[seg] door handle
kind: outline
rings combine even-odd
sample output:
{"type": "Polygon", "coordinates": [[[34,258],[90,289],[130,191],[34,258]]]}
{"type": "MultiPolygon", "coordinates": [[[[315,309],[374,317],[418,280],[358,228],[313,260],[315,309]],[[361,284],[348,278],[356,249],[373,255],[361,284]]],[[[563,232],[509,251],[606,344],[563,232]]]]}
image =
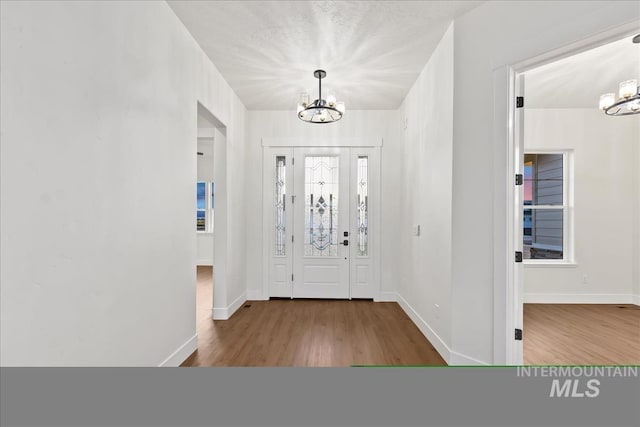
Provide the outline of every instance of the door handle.
{"type": "Polygon", "coordinates": [[[349,245],[349,240],[345,239],[342,243],[338,243],[345,246],[347,246],[349,245]]]}

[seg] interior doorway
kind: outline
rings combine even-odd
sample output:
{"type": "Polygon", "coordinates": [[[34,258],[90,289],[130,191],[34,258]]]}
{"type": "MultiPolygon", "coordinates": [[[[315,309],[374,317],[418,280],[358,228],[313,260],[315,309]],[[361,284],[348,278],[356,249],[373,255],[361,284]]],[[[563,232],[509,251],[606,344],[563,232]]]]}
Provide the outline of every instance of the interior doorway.
{"type": "Polygon", "coordinates": [[[197,245],[196,264],[196,321],[197,327],[200,323],[211,319],[211,312],[213,305],[213,269],[215,209],[214,153],[215,131],[215,124],[202,106],[198,104],[197,133],[197,180],[195,185],[196,195],[196,214],[195,223],[197,245]]]}
{"type": "Polygon", "coordinates": [[[265,215],[264,224],[266,248],[265,255],[265,267],[268,297],[346,299],[376,299],[379,292],[379,280],[377,266],[379,227],[372,227],[379,214],[379,149],[368,147],[271,147],[264,150],[264,191],[265,215]]]}
{"type": "Polygon", "coordinates": [[[209,321],[213,318],[226,318],[226,265],[227,236],[226,229],[227,220],[226,205],[226,126],[202,105],[197,103],[197,143],[196,154],[195,211],[196,255],[196,278],[197,322],[209,321]]]}
{"type": "Polygon", "coordinates": [[[640,252],[640,145],[639,115],[611,117],[598,107],[600,95],[609,92],[618,92],[618,83],[632,79],[640,82],[640,45],[632,42],[633,34],[619,34],[555,56],[554,61],[544,60],[514,71],[513,142],[511,159],[516,176],[515,187],[511,175],[513,220],[508,231],[516,255],[512,277],[513,324],[523,340],[508,341],[513,357],[511,364],[640,364],[640,309],[638,305],[640,252]]]}

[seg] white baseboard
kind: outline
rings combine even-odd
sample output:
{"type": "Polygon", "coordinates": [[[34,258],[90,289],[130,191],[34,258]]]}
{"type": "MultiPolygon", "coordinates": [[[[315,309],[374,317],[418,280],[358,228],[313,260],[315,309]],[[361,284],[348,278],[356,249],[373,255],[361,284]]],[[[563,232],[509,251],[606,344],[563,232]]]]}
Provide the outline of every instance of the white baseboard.
{"type": "Polygon", "coordinates": [[[188,340],[183,344],[161,363],[157,366],[164,367],[177,367],[189,357],[193,352],[197,350],[198,346],[198,337],[196,333],[195,335],[188,340]]]}
{"type": "Polygon", "coordinates": [[[634,300],[634,295],[628,294],[557,294],[535,293],[526,293],[524,297],[524,303],[531,303],[556,304],[632,304],[634,300]]]}
{"type": "Polygon", "coordinates": [[[262,290],[248,290],[247,293],[247,300],[252,301],[254,301],[269,300],[263,296],[263,294],[262,290]]]}
{"type": "Polygon", "coordinates": [[[396,292],[385,291],[381,291],[378,296],[377,298],[374,298],[374,302],[396,302],[398,301],[398,297],[396,292]]]}
{"type": "Polygon", "coordinates": [[[632,295],[632,304],[640,306],[640,295],[636,294],[632,295]]]}
{"type": "Polygon", "coordinates": [[[209,259],[198,259],[196,263],[197,266],[213,266],[213,261],[209,259]]]}
{"type": "Polygon", "coordinates": [[[212,318],[215,320],[228,320],[242,305],[247,300],[246,293],[243,292],[240,296],[233,301],[230,305],[226,307],[218,308],[214,307],[212,310],[212,318]]]}
{"type": "Polygon", "coordinates": [[[489,363],[482,361],[455,351],[451,351],[451,357],[449,362],[448,362],[450,366],[461,365],[477,365],[486,366],[490,365],[489,363]]]}
{"type": "Polygon", "coordinates": [[[446,362],[450,364],[451,355],[452,351],[447,345],[427,323],[400,294],[395,294],[399,305],[428,340],[434,347],[446,362]]]}

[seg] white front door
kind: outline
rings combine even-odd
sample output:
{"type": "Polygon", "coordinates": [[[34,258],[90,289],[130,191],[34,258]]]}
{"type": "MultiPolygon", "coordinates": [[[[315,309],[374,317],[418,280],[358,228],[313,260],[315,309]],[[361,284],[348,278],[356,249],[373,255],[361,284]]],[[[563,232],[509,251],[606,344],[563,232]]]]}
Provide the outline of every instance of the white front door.
{"type": "Polygon", "coordinates": [[[379,149],[368,147],[269,147],[264,150],[263,190],[264,281],[264,293],[266,297],[351,299],[356,298],[376,299],[379,294],[379,187],[379,149]]]}
{"type": "Polygon", "coordinates": [[[295,191],[293,259],[294,271],[292,298],[349,298],[350,261],[349,246],[350,177],[349,150],[344,148],[299,148],[294,151],[295,164],[294,169],[294,187],[295,191]]]}

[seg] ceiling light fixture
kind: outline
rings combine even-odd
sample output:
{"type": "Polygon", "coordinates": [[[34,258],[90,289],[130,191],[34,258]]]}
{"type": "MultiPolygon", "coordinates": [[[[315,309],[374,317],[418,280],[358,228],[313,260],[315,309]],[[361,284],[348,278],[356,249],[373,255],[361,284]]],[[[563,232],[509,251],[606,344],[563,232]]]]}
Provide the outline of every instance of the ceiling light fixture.
{"type": "Polygon", "coordinates": [[[305,93],[301,94],[299,102],[297,106],[297,114],[300,119],[306,122],[313,123],[330,123],[335,122],[341,119],[345,111],[345,106],[344,102],[337,102],[335,96],[330,95],[325,99],[322,98],[321,80],[326,76],[325,70],[315,70],[313,76],[319,79],[319,91],[318,98],[309,103],[309,94],[305,93]]]}
{"type": "MultiPolygon", "coordinates": [[[[636,79],[629,80],[619,83],[618,97],[617,101],[615,93],[607,93],[600,96],[599,107],[601,109],[608,115],[613,116],[622,116],[640,113],[640,88],[636,79]]],[[[632,40],[633,43],[640,43],[640,34],[635,36],[632,40]]]]}
{"type": "Polygon", "coordinates": [[[615,93],[607,93],[600,96],[599,108],[604,110],[605,114],[612,116],[620,116],[640,113],[640,89],[637,84],[637,79],[624,81],[619,84],[619,97],[616,101],[616,97],[615,93]]]}

